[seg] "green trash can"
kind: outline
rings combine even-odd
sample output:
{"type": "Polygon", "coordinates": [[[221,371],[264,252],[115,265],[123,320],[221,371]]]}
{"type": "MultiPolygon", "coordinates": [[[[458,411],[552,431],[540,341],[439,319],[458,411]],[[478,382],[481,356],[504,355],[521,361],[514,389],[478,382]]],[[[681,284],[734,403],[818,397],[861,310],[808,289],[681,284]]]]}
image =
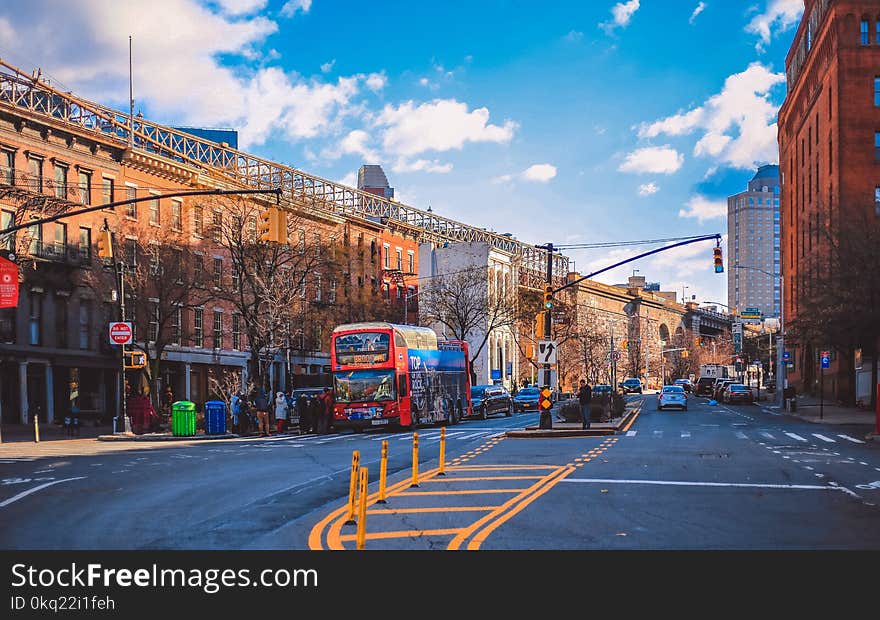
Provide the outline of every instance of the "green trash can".
{"type": "Polygon", "coordinates": [[[178,401],[172,404],[172,432],[173,436],[196,436],[196,404],[190,401],[178,401]]]}

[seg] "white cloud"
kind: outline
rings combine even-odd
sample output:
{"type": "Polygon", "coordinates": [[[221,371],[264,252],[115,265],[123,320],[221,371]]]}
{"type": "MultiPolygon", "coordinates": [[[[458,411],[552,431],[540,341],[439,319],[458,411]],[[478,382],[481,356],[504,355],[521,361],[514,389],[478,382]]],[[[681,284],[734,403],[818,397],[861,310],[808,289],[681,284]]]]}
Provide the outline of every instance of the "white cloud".
{"type": "Polygon", "coordinates": [[[339,184],[349,187],[356,188],[357,186],[358,175],[357,172],[349,172],[338,181],[339,184]]]}
{"type": "Polygon", "coordinates": [[[424,172],[445,174],[451,172],[453,168],[452,163],[442,163],[437,160],[418,159],[414,161],[408,161],[402,157],[392,166],[392,170],[399,173],[412,172],[416,172],[420,171],[424,172]]]}
{"type": "Polygon", "coordinates": [[[312,0],[288,0],[282,7],[279,14],[284,17],[293,17],[299,9],[304,13],[308,13],[312,4],[312,0]]]}
{"type": "Polygon", "coordinates": [[[379,153],[369,145],[370,137],[366,131],[358,129],[349,132],[339,143],[335,148],[330,148],[324,149],[321,153],[321,157],[327,159],[338,159],[344,155],[359,155],[364,159],[365,163],[380,163],[382,159],[379,153]]]}
{"type": "Polygon", "coordinates": [[[756,48],[759,52],[763,51],[765,45],[770,43],[773,34],[779,34],[786,31],[798,23],[804,11],[804,0],[771,0],[765,12],[755,16],[745,28],[746,32],[757,34],[761,40],[756,44],[756,48]]]}
{"type": "Polygon", "coordinates": [[[629,0],[626,2],[621,2],[612,7],[611,11],[612,15],[612,21],[599,24],[599,27],[610,33],[617,27],[626,27],[630,22],[634,14],[640,7],[640,0],[629,0]]]}
{"type": "Polygon", "coordinates": [[[217,0],[217,2],[226,14],[234,16],[245,15],[249,15],[264,8],[269,0],[217,0]]]}
{"type": "Polygon", "coordinates": [[[336,60],[334,59],[330,61],[321,65],[320,68],[323,73],[329,73],[333,68],[335,64],[336,60]]]}
{"type": "Polygon", "coordinates": [[[508,119],[502,126],[489,124],[489,110],[484,107],[468,111],[467,104],[451,99],[434,101],[417,105],[411,100],[398,106],[386,105],[375,121],[377,126],[383,127],[383,144],[386,152],[402,156],[414,156],[429,150],[441,152],[453,149],[461,150],[466,142],[491,142],[503,144],[510,142],[518,125],[508,119]]]}
{"type": "Polygon", "coordinates": [[[686,218],[696,218],[701,224],[708,220],[719,219],[723,219],[727,217],[728,207],[726,200],[711,200],[701,195],[696,195],[689,200],[686,204],[686,208],[679,211],[679,217],[686,218]]]}
{"type": "Polygon", "coordinates": [[[575,30],[570,30],[563,38],[565,42],[572,43],[576,43],[582,41],[584,36],[583,32],[575,30]]]}
{"type": "Polygon", "coordinates": [[[649,183],[640,185],[639,188],[639,192],[638,192],[640,196],[649,196],[657,193],[660,189],[655,183],[651,182],[649,183]]]}
{"type": "Polygon", "coordinates": [[[366,86],[373,92],[380,92],[387,84],[387,78],[383,71],[382,73],[372,73],[368,75],[365,81],[366,86]]]}
{"type": "Polygon", "coordinates": [[[8,49],[16,47],[18,44],[15,30],[8,20],[0,17],[0,45],[8,49]]]}
{"type": "Polygon", "coordinates": [[[705,10],[707,6],[706,3],[701,1],[694,10],[692,14],[689,19],[689,24],[693,24],[698,16],[705,10]]]}
{"type": "Polygon", "coordinates": [[[683,166],[684,156],[668,145],[660,147],[646,147],[638,149],[627,155],[626,159],[617,170],[623,172],[666,174],[676,173],[683,166]]]}
{"type": "Polygon", "coordinates": [[[778,161],[778,155],[776,118],[779,107],[770,101],[770,92],[777,85],[785,81],[785,74],[772,72],[760,63],[753,63],[743,72],[729,76],[726,80],[722,92],[709,98],[703,105],[685,113],[680,113],[640,127],[639,134],[641,138],[654,138],[662,134],[673,136],[687,135],[701,129],[704,133],[694,148],[694,155],[714,157],[723,163],[739,168],[752,168],[758,162],[778,161]]]}
{"type": "Polygon", "coordinates": [[[501,175],[493,178],[491,182],[495,184],[506,184],[518,179],[530,182],[546,183],[557,176],[558,169],[553,164],[535,164],[518,173],[501,175]]]}

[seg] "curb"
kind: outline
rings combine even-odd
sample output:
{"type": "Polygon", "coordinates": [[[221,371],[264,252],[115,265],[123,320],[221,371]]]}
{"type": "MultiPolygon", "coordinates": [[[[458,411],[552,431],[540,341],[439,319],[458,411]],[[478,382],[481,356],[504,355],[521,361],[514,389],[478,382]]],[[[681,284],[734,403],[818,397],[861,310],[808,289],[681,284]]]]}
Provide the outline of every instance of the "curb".
{"type": "Polygon", "coordinates": [[[636,407],[623,416],[618,423],[611,427],[605,428],[575,429],[540,429],[536,427],[531,427],[521,430],[506,431],[505,437],[514,438],[542,438],[555,437],[560,438],[575,437],[609,436],[618,434],[621,428],[626,426],[640,411],[641,407],[636,407]]]}
{"type": "Polygon", "coordinates": [[[102,435],[97,437],[98,441],[112,442],[117,441],[161,442],[176,441],[211,440],[222,439],[239,438],[240,435],[229,433],[226,434],[212,435],[178,436],[162,434],[128,435],[129,434],[109,435],[102,435]]]}

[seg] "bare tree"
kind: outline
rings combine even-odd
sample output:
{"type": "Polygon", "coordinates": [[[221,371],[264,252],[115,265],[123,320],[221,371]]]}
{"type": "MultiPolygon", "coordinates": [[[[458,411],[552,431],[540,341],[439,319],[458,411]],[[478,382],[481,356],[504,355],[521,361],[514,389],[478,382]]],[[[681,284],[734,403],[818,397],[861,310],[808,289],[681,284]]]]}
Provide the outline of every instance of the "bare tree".
{"type": "Polygon", "coordinates": [[[517,319],[517,300],[515,286],[500,290],[490,284],[487,267],[473,267],[451,274],[434,277],[420,290],[420,312],[425,322],[442,326],[457,339],[467,341],[470,345],[471,362],[477,359],[486,345],[491,334],[497,330],[514,326],[517,319]]]}

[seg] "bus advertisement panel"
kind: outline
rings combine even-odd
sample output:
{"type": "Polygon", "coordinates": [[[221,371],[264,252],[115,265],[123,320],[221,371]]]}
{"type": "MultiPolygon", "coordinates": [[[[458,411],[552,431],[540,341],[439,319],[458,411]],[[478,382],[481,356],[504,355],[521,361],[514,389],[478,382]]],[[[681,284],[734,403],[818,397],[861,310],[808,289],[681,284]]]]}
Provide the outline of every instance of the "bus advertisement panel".
{"type": "Polygon", "coordinates": [[[379,323],[362,323],[338,326],[334,331],[331,340],[331,362],[334,392],[334,426],[338,428],[361,428],[388,425],[411,427],[424,423],[455,423],[470,413],[468,359],[467,343],[455,341],[438,341],[436,333],[427,328],[379,323]]]}

